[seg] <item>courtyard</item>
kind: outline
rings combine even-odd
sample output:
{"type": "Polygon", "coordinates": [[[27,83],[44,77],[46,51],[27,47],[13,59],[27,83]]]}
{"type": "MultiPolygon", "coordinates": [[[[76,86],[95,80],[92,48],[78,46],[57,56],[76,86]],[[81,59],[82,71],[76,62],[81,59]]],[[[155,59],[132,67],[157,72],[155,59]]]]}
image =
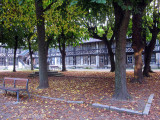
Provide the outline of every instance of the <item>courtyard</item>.
{"type": "MultiPolygon", "coordinates": [[[[61,120],[105,120],[124,120],[128,119],[133,120],[143,120],[160,119],[160,98],[159,100],[160,93],[159,89],[160,83],[159,78],[160,72],[151,73],[151,77],[143,79],[145,80],[143,84],[133,83],[128,82],[133,78],[134,73],[131,71],[127,71],[127,84],[128,90],[131,96],[132,96],[132,100],[128,101],[123,101],[113,100],[112,96],[114,92],[114,73],[103,71],[93,71],[69,71],[63,72],[64,76],[60,77],[55,77],[53,76],[48,78],[50,87],[46,89],[37,89],[38,85],[38,77],[28,77],[31,71],[5,72],[0,72],[0,78],[3,79],[5,77],[29,78],[29,91],[31,95],[30,100],[25,93],[20,95],[20,102],[16,103],[16,95],[12,93],[8,93],[5,97],[3,91],[0,91],[0,107],[1,111],[0,115],[0,119],[4,120],[8,119],[17,120],[17,119],[24,120],[32,119],[43,120],[50,120],[54,119],[61,120]],[[141,112],[143,111],[146,103],[150,94],[154,94],[154,98],[148,115],[144,115],[130,114],[123,112],[112,111],[102,108],[97,108],[92,106],[94,103],[106,105],[113,106],[120,108],[124,108],[141,112]]],[[[2,80],[1,81],[2,86],[2,80]]]]}

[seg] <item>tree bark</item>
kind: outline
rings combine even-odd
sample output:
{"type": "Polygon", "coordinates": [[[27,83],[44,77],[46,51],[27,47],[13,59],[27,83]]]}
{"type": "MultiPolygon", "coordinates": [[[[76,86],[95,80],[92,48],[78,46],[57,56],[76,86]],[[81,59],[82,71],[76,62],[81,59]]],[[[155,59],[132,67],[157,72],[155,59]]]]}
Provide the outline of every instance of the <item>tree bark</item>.
{"type": "Polygon", "coordinates": [[[155,29],[156,25],[153,30],[152,31],[152,39],[149,44],[149,45],[145,47],[145,58],[144,62],[145,64],[144,68],[143,73],[144,76],[149,77],[150,76],[149,73],[151,70],[150,65],[152,53],[155,47],[156,41],[157,36],[160,30],[157,28],[156,27],[155,29]]]}
{"type": "Polygon", "coordinates": [[[134,71],[134,79],[130,82],[137,82],[142,83],[143,77],[142,69],[143,65],[142,58],[142,54],[144,47],[143,41],[142,38],[142,19],[143,9],[138,13],[133,13],[132,23],[133,21],[132,30],[133,31],[132,38],[132,47],[134,51],[135,64],[134,71]]]}
{"type": "Polygon", "coordinates": [[[66,53],[65,49],[66,45],[65,47],[66,36],[64,35],[64,31],[62,27],[62,30],[61,35],[58,39],[59,47],[60,53],[61,51],[62,61],[62,71],[66,71],[66,65],[65,61],[66,53]]]}
{"type": "Polygon", "coordinates": [[[132,47],[134,51],[135,62],[134,73],[134,79],[130,82],[135,82],[142,83],[143,81],[143,74],[142,69],[143,65],[142,58],[142,54],[144,47],[143,39],[142,34],[142,21],[143,13],[148,3],[150,3],[152,0],[147,1],[143,0],[138,2],[137,1],[137,6],[135,7],[139,10],[138,11],[136,14],[135,12],[133,13],[132,24],[133,22],[132,27],[132,32],[133,30],[132,39],[132,47]]]}
{"type": "Polygon", "coordinates": [[[114,3],[115,15],[115,20],[116,32],[115,36],[116,40],[116,51],[115,58],[116,56],[115,63],[115,91],[113,97],[113,98],[121,100],[127,100],[131,98],[127,90],[126,81],[126,35],[129,22],[130,16],[130,11],[125,10],[124,12],[121,7],[116,3],[114,3]]]}
{"type": "Polygon", "coordinates": [[[105,40],[106,42],[106,44],[108,49],[108,53],[110,57],[111,68],[110,72],[114,72],[115,70],[115,65],[114,54],[111,47],[112,43],[108,42],[110,41],[105,40]]]}
{"type": "Polygon", "coordinates": [[[65,44],[63,42],[61,51],[62,59],[62,71],[66,71],[66,66],[65,61],[66,55],[65,48],[65,44]]]}
{"type": "Polygon", "coordinates": [[[14,53],[14,61],[13,68],[13,72],[16,72],[16,54],[18,46],[18,36],[15,36],[15,40],[14,53]]]}
{"type": "Polygon", "coordinates": [[[39,84],[38,88],[41,89],[47,88],[49,87],[48,80],[47,64],[46,46],[45,37],[45,31],[44,20],[45,22],[43,15],[44,15],[43,12],[43,5],[42,0],[35,0],[36,13],[37,21],[37,25],[38,41],[38,46],[39,62],[39,84]]]}
{"type": "Polygon", "coordinates": [[[61,53],[61,56],[62,56],[62,71],[66,71],[66,63],[65,63],[66,51],[65,51],[65,43],[63,43],[63,41],[65,41],[65,39],[63,34],[63,30],[61,36],[62,39],[58,38],[58,42],[59,42],[59,49],[61,53]],[[61,43],[62,42],[62,43],[61,43]]]}
{"type": "MultiPolygon", "coordinates": [[[[153,23],[152,27],[149,27],[149,29],[152,34],[152,38],[148,45],[146,44],[145,45],[145,58],[144,60],[145,66],[144,65],[143,75],[147,77],[151,76],[149,74],[149,72],[153,72],[151,69],[150,65],[152,53],[155,47],[157,36],[160,31],[159,26],[158,28],[159,20],[159,13],[154,12],[157,10],[154,10],[153,13],[153,23]]],[[[145,42],[146,43],[146,39],[145,42]]]]}
{"type": "Polygon", "coordinates": [[[31,61],[31,70],[33,70],[33,59],[32,55],[33,53],[31,47],[30,39],[28,39],[29,52],[30,57],[31,61]]]}

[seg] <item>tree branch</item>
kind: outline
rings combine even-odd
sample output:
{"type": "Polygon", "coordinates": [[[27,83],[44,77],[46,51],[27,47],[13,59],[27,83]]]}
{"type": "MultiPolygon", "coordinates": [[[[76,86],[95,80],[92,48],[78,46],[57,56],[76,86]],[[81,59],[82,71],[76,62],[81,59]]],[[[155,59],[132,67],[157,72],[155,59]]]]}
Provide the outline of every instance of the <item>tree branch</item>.
{"type": "Polygon", "coordinates": [[[50,9],[53,4],[54,3],[58,1],[56,0],[55,1],[50,3],[43,11],[44,12],[50,9]]]}

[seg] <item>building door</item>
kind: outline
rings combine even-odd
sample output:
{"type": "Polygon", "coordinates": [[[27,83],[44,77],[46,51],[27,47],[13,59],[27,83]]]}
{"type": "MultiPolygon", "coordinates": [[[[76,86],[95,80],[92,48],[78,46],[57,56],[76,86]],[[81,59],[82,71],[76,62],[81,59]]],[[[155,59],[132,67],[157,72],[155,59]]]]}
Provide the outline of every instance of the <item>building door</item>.
{"type": "Polygon", "coordinates": [[[104,56],[99,56],[99,66],[100,68],[104,68],[104,56]]]}

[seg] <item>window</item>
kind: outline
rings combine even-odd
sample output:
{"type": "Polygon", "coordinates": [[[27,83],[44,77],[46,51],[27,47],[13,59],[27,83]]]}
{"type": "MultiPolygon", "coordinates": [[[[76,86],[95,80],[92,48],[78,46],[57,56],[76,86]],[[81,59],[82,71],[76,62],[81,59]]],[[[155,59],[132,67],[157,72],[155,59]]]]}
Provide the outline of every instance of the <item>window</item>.
{"type": "Polygon", "coordinates": [[[156,63],[156,55],[154,54],[152,54],[151,58],[151,62],[149,63],[153,64],[156,63]]]}
{"type": "Polygon", "coordinates": [[[5,48],[3,47],[1,47],[1,53],[5,53],[5,48]]]}
{"type": "Polygon", "coordinates": [[[89,64],[88,57],[89,56],[83,56],[83,64],[87,64],[88,65],[89,64]]]}
{"type": "Polygon", "coordinates": [[[83,50],[90,50],[91,48],[91,44],[83,44],[83,47],[82,45],[83,50]]]}
{"type": "MultiPolygon", "coordinates": [[[[8,49],[8,53],[13,53],[13,49],[8,49]]],[[[18,53],[18,52],[17,51],[17,53],[18,53]]]]}
{"type": "Polygon", "coordinates": [[[69,45],[68,47],[68,51],[73,51],[73,46],[69,45]]]}
{"type": "Polygon", "coordinates": [[[65,60],[66,65],[69,65],[69,57],[66,57],[65,60]]]}
{"type": "Polygon", "coordinates": [[[77,46],[76,45],[76,50],[81,50],[82,45],[81,47],[81,45],[77,46]]]}
{"type": "Polygon", "coordinates": [[[5,65],[5,59],[4,58],[0,58],[0,65],[3,65],[1,66],[5,65]]]}
{"type": "Polygon", "coordinates": [[[91,56],[91,64],[95,65],[96,63],[96,56],[91,56]]]}
{"type": "Polygon", "coordinates": [[[96,43],[91,43],[91,48],[94,49],[96,48],[96,43]]]}
{"type": "Polygon", "coordinates": [[[8,61],[9,65],[13,65],[13,58],[8,58],[8,61]]]}
{"type": "Polygon", "coordinates": [[[129,55],[131,56],[127,56],[127,63],[131,64],[132,62],[133,64],[133,56],[129,55]]]}
{"type": "Polygon", "coordinates": [[[87,50],[87,45],[85,44],[83,44],[82,48],[84,49],[82,50],[87,50]]]}
{"type": "Polygon", "coordinates": [[[105,48],[105,44],[102,42],[100,43],[99,44],[99,48],[101,49],[105,48]]]}
{"type": "Polygon", "coordinates": [[[66,60],[66,65],[73,65],[73,57],[66,57],[65,62],[66,60]]]}
{"type": "Polygon", "coordinates": [[[53,57],[52,60],[51,64],[54,65],[55,65],[55,57],[53,57]]]}
{"type": "Polygon", "coordinates": [[[73,57],[69,57],[69,65],[73,65],[73,57]]]}
{"type": "Polygon", "coordinates": [[[80,65],[81,63],[81,58],[82,57],[78,56],[76,58],[76,65],[80,65]]]}
{"type": "Polygon", "coordinates": [[[2,53],[2,48],[4,47],[0,47],[0,53],[2,53]]]}
{"type": "Polygon", "coordinates": [[[61,58],[59,57],[57,57],[57,65],[60,65],[61,63],[61,58]]]}

